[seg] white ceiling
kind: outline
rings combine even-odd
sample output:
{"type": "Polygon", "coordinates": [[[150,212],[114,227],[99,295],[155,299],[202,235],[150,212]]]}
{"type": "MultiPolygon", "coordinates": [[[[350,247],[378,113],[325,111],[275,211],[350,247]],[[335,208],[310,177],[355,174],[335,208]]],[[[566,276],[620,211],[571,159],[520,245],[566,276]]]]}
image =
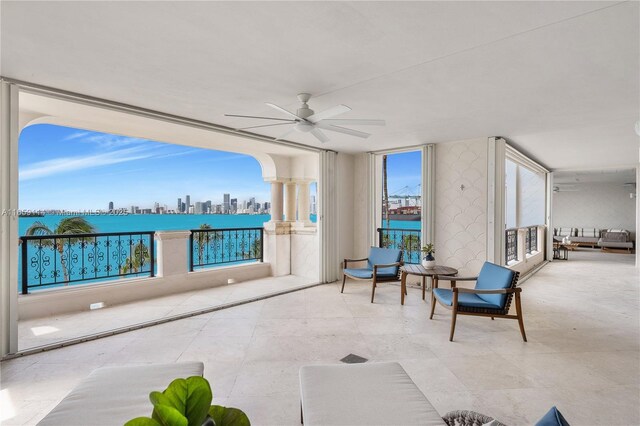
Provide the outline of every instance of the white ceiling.
{"type": "MultiPolygon", "coordinates": [[[[625,165],[638,163],[638,138],[632,127],[639,116],[639,2],[179,2],[1,2],[1,75],[13,78],[232,127],[242,127],[265,123],[223,116],[227,113],[278,116],[263,103],[269,101],[295,110],[297,92],[312,92],[311,107],[318,111],[343,102],[354,110],[339,118],[381,118],[387,120],[386,128],[357,128],[375,133],[367,140],[330,133],[331,141],[323,146],[348,153],[497,135],[503,136],[550,168],[587,168],[625,165]]],[[[319,146],[310,134],[294,134],[289,140],[319,146]]],[[[282,126],[260,132],[273,137],[282,133],[282,126]]]]}
{"type": "Polygon", "coordinates": [[[573,171],[559,171],[554,173],[553,181],[555,185],[559,185],[563,187],[570,186],[572,187],[583,184],[623,184],[636,182],[636,173],[635,169],[610,169],[606,170],[595,170],[573,171]]]}

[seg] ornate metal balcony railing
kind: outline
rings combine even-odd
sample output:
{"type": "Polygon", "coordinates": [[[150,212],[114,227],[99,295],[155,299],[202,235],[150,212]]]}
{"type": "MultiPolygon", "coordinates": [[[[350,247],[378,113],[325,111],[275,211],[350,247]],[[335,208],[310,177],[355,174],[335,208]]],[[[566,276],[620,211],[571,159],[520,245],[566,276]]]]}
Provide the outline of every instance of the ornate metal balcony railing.
{"type": "Polygon", "coordinates": [[[405,263],[411,263],[416,264],[421,262],[421,231],[413,229],[385,228],[377,228],[378,236],[379,246],[385,248],[394,248],[403,250],[403,259],[405,263]]]}
{"type": "Polygon", "coordinates": [[[189,241],[189,252],[190,271],[199,268],[224,264],[254,261],[263,262],[264,235],[263,228],[230,228],[226,229],[192,229],[189,241]]]}
{"type": "Polygon", "coordinates": [[[537,226],[532,226],[527,228],[526,229],[526,237],[525,241],[526,253],[530,255],[533,251],[537,251],[537,226]]]}
{"type": "Polygon", "coordinates": [[[143,276],[154,277],[155,264],[154,231],[136,232],[75,234],[57,234],[20,237],[21,253],[21,292],[26,295],[33,289],[52,288],[71,283],[106,280],[129,276],[141,277],[143,276]]]}
{"type": "Polygon", "coordinates": [[[505,237],[506,258],[506,262],[517,261],[518,259],[517,239],[518,235],[518,230],[519,229],[515,228],[505,230],[506,239],[505,237]]]}

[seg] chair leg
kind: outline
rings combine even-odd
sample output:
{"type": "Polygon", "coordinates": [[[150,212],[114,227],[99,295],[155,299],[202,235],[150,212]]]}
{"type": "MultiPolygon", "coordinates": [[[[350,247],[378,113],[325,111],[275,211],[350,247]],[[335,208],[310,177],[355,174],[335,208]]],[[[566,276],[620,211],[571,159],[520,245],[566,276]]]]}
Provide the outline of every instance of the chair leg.
{"type": "Polygon", "coordinates": [[[516,292],[515,296],[516,308],[516,312],[520,330],[524,342],[527,342],[527,340],[523,322],[520,294],[516,292]]]}
{"type": "Polygon", "coordinates": [[[374,301],[375,292],[376,284],[376,280],[374,275],[372,282],[372,288],[371,303],[375,302],[374,301]]]}
{"type": "Polygon", "coordinates": [[[429,319],[431,320],[433,318],[435,307],[436,301],[434,296],[432,292],[431,297],[431,310],[429,319]]]}
{"type": "Polygon", "coordinates": [[[345,285],[346,279],[346,275],[343,274],[343,281],[341,291],[341,293],[343,293],[345,285]]]}
{"type": "Polygon", "coordinates": [[[452,310],[452,319],[451,326],[450,337],[449,341],[453,341],[454,334],[455,330],[456,320],[457,314],[457,310],[458,309],[454,308],[452,310]]]}

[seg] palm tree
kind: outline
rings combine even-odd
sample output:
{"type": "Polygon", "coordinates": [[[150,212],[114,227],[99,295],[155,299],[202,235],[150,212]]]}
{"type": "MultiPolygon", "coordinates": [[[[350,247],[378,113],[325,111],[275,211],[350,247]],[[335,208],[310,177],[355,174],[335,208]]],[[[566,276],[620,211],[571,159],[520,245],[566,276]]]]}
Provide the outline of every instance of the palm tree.
{"type": "Polygon", "coordinates": [[[125,260],[125,264],[120,268],[120,274],[137,273],[146,264],[150,264],[150,256],[149,251],[144,242],[141,241],[134,245],[133,244],[130,253],[134,254],[125,260]]]}
{"type": "Polygon", "coordinates": [[[387,228],[391,227],[390,226],[389,217],[389,205],[388,190],[387,159],[387,155],[383,155],[382,162],[383,184],[383,207],[385,218],[384,220],[387,222],[387,228]]]}
{"type": "MultiPolygon", "coordinates": [[[[210,241],[212,237],[210,232],[198,232],[195,239],[198,251],[198,262],[201,266],[203,262],[203,253],[205,245],[210,241]]],[[[208,224],[204,223],[199,226],[199,230],[209,230],[213,228],[208,224]]],[[[214,238],[218,236],[214,235],[214,238]]]]}
{"type": "MultiPolygon", "coordinates": [[[[62,219],[53,230],[43,223],[39,221],[34,222],[26,231],[25,235],[30,236],[53,235],[66,235],[95,233],[97,229],[83,217],[77,216],[62,219]]],[[[82,238],[64,237],[61,242],[59,238],[41,240],[41,245],[52,247],[59,253],[60,259],[60,263],[62,268],[65,285],[67,285],[69,278],[67,267],[67,260],[64,255],[65,240],[68,248],[72,245],[77,243],[82,238]]]]}

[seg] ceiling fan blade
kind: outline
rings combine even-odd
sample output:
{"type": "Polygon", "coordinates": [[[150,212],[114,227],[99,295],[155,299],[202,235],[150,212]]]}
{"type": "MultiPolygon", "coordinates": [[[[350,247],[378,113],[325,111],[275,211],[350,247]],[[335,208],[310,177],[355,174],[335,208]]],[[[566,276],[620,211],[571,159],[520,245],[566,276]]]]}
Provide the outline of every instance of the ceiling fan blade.
{"type": "Polygon", "coordinates": [[[295,122],[296,120],[277,118],[268,117],[256,116],[241,115],[231,114],[225,114],[225,116],[232,117],[249,118],[258,119],[262,119],[273,120],[282,121],[295,122]]]}
{"type": "Polygon", "coordinates": [[[286,125],[290,125],[296,123],[292,121],[290,122],[280,123],[263,125],[253,126],[241,128],[237,129],[239,130],[244,130],[257,128],[268,127],[286,125]]]}
{"type": "Polygon", "coordinates": [[[340,104],[336,106],[312,115],[306,118],[312,122],[317,122],[321,120],[330,118],[347,112],[352,110],[348,106],[340,104]]]}
{"type": "Polygon", "coordinates": [[[369,119],[323,119],[322,122],[327,124],[336,125],[368,125],[385,126],[386,124],[385,120],[369,119]]]}
{"type": "Polygon", "coordinates": [[[319,129],[314,127],[311,131],[310,133],[316,137],[321,143],[325,143],[329,141],[329,138],[319,129]]]}
{"type": "Polygon", "coordinates": [[[271,107],[291,117],[296,120],[301,120],[302,118],[281,107],[271,103],[266,103],[266,105],[271,107]]]}
{"type": "Polygon", "coordinates": [[[282,140],[290,134],[294,132],[295,130],[295,128],[291,128],[281,135],[274,140],[278,141],[276,140],[282,140]]]}
{"type": "Polygon", "coordinates": [[[329,124],[327,124],[323,121],[315,124],[315,126],[326,130],[332,131],[362,138],[368,138],[371,134],[355,130],[337,126],[329,124]]]}

